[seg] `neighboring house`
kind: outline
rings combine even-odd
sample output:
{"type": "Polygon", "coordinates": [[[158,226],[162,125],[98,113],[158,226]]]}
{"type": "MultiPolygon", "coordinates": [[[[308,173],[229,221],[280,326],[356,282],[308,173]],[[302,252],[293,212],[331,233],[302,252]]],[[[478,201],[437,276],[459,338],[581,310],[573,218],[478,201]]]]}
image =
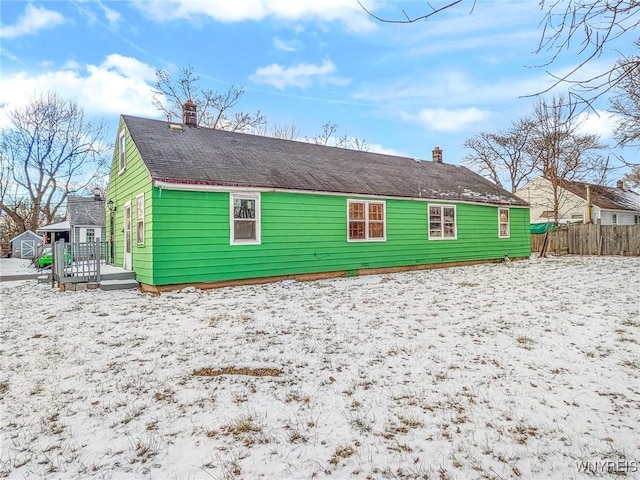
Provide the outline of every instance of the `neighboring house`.
{"type": "Polygon", "coordinates": [[[40,248],[43,243],[43,238],[29,229],[10,240],[11,246],[12,258],[30,259],[35,258],[39,253],[40,248]]]}
{"type": "Polygon", "coordinates": [[[99,241],[106,241],[105,226],[106,222],[105,201],[101,193],[98,189],[92,197],[84,197],[69,195],[67,199],[67,209],[64,221],[41,227],[37,231],[49,235],[54,240],[63,239],[72,243],[79,243],[99,241]]]}
{"type": "Polygon", "coordinates": [[[239,280],[344,274],[348,275],[397,268],[496,260],[530,256],[529,211],[527,203],[464,167],[442,163],[442,151],[436,146],[433,162],[197,127],[192,116],[183,124],[122,115],[119,126],[108,191],[115,243],[115,264],[134,271],[142,287],[187,284],[201,284],[239,280]]]}
{"type": "MultiPolygon", "coordinates": [[[[623,182],[619,181],[616,188],[580,182],[558,180],[558,218],[560,223],[577,222],[592,223],[600,223],[604,225],[623,225],[640,224],[640,194],[625,188],[623,182]]],[[[514,193],[531,205],[531,223],[537,223],[550,222],[554,220],[554,201],[553,186],[552,181],[544,177],[538,177],[514,193]]]]}

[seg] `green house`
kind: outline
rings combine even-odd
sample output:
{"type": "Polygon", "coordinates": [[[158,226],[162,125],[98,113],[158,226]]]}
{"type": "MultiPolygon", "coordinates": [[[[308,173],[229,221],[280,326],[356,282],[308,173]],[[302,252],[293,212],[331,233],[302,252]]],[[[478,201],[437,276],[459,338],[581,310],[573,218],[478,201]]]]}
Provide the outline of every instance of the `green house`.
{"type": "Polygon", "coordinates": [[[201,286],[367,273],[528,257],[530,253],[529,204],[464,167],[442,163],[442,151],[436,146],[433,162],[197,127],[194,117],[185,117],[186,123],[175,123],[128,116],[121,116],[108,187],[107,227],[113,242],[115,265],[133,271],[143,287],[151,291],[188,284],[201,286]]]}

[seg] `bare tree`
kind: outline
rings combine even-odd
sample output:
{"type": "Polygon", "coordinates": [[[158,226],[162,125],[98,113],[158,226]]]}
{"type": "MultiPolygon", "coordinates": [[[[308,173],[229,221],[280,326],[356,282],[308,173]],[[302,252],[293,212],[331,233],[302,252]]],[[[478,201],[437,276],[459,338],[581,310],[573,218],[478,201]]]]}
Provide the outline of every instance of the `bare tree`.
{"type": "Polygon", "coordinates": [[[623,181],[627,183],[630,188],[635,189],[640,189],[640,166],[635,166],[632,171],[624,175],[623,181]]]}
{"type": "MultiPolygon", "coordinates": [[[[579,74],[587,64],[599,58],[612,42],[637,28],[640,9],[640,2],[633,0],[575,0],[564,2],[557,0],[541,0],[541,7],[545,12],[541,24],[543,31],[536,53],[551,53],[550,59],[545,65],[553,63],[561,56],[563,51],[570,51],[574,45],[579,45],[578,54],[583,55],[583,59],[571,70],[560,76],[555,76],[556,81],[547,91],[562,83],[569,83],[569,97],[575,97],[590,104],[596,98],[609,91],[633,73],[633,69],[623,65],[627,63],[624,59],[616,65],[612,65],[597,74],[579,78],[579,74]]],[[[631,64],[638,62],[634,59],[630,59],[631,64]]],[[[576,52],[570,52],[574,57],[576,52]]]]}
{"type": "MultiPolygon", "coordinates": [[[[404,10],[402,10],[402,17],[393,19],[391,18],[383,18],[374,14],[369,10],[365,6],[360,0],[357,0],[361,8],[369,15],[379,21],[386,23],[392,23],[407,24],[419,21],[426,21],[431,17],[443,11],[462,3],[464,0],[450,0],[438,3],[434,8],[431,2],[425,2],[428,8],[426,12],[422,12],[416,15],[410,15],[404,10]]],[[[466,3],[472,3],[471,12],[474,9],[476,0],[471,1],[466,3]]]]}
{"type": "Polygon", "coordinates": [[[369,151],[369,146],[365,140],[351,137],[346,134],[339,135],[339,125],[329,121],[322,125],[322,132],[312,137],[305,137],[306,141],[320,145],[331,146],[354,150],[365,151],[369,151]]]}
{"type": "Polygon", "coordinates": [[[507,186],[513,194],[522,183],[529,180],[537,167],[535,157],[530,153],[529,145],[534,125],[532,120],[524,118],[513,123],[509,129],[495,133],[482,132],[466,140],[462,146],[472,151],[463,160],[466,164],[479,173],[503,188],[504,180],[508,182],[507,186]]]}
{"type": "MultiPolygon", "coordinates": [[[[619,61],[615,72],[620,78],[617,82],[616,94],[610,99],[611,111],[617,115],[618,121],[615,132],[615,137],[619,144],[623,146],[640,146],[640,57],[631,57],[619,61]]],[[[640,41],[636,43],[640,47],[640,41]]]]}
{"type": "Polygon", "coordinates": [[[300,138],[300,131],[298,126],[294,123],[288,124],[289,125],[275,123],[271,128],[271,133],[270,135],[274,138],[293,140],[300,138]]]}
{"type": "MultiPolygon", "coordinates": [[[[633,72],[632,66],[637,63],[637,59],[629,59],[630,63],[622,68],[620,63],[606,67],[599,73],[580,78],[580,73],[586,70],[585,66],[600,57],[614,41],[635,30],[639,26],[640,2],[636,0],[539,0],[542,17],[540,24],[542,33],[535,53],[542,55],[548,54],[549,58],[541,67],[550,66],[566,52],[575,59],[576,53],[572,48],[578,45],[578,54],[582,59],[573,69],[561,75],[549,73],[555,80],[551,86],[535,95],[548,92],[560,84],[569,84],[569,97],[589,106],[592,101],[609,91],[633,72]]],[[[449,0],[434,3],[426,2],[419,13],[410,14],[403,10],[402,15],[397,18],[383,18],[376,15],[366,8],[362,0],[358,0],[361,7],[372,17],[382,22],[407,24],[429,19],[445,10],[464,5],[470,5],[469,13],[473,12],[477,0],[449,0]]]]}
{"type": "Polygon", "coordinates": [[[96,123],[86,119],[83,109],[74,102],[51,92],[34,96],[26,107],[13,109],[7,113],[9,125],[0,131],[0,209],[11,221],[18,233],[28,230],[34,230],[46,223],[51,223],[61,211],[69,193],[85,188],[93,183],[108,162],[104,154],[112,148],[105,141],[105,127],[103,122],[96,123]]]}
{"type": "Polygon", "coordinates": [[[581,133],[582,121],[573,114],[576,105],[562,96],[552,98],[550,102],[544,99],[540,99],[535,103],[533,116],[534,126],[529,147],[531,152],[535,154],[534,160],[543,174],[550,182],[552,203],[549,207],[553,210],[554,220],[558,222],[559,211],[563,200],[563,190],[562,185],[564,181],[601,181],[606,174],[608,159],[603,158],[598,152],[606,147],[600,143],[598,135],[581,133]]]}
{"type": "Polygon", "coordinates": [[[192,65],[181,69],[179,77],[175,79],[167,72],[163,70],[156,70],[156,80],[153,99],[153,105],[164,114],[168,121],[182,118],[182,106],[188,100],[192,100],[197,106],[199,124],[209,128],[248,133],[257,133],[266,123],[266,117],[259,111],[252,113],[241,111],[233,112],[245,92],[243,88],[232,85],[225,92],[221,93],[200,87],[200,77],[194,74],[192,65]]]}

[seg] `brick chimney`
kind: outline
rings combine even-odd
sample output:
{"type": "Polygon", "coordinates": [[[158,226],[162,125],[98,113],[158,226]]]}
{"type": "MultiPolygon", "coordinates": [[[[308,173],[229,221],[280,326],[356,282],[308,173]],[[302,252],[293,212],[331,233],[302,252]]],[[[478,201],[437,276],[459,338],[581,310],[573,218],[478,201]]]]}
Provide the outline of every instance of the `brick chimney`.
{"type": "Polygon", "coordinates": [[[93,199],[97,201],[103,200],[102,199],[102,192],[100,188],[99,187],[95,187],[93,191],[93,199]]]}
{"type": "Polygon", "coordinates": [[[197,120],[196,104],[189,99],[185,103],[182,108],[182,120],[183,124],[193,127],[195,127],[198,125],[197,120]]]}
{"type": "Polygon", "coordinates": [[[440,147],[436,146],[432,151],[432,159],[434,163],[443,163],[443,153],[440,147]]]}

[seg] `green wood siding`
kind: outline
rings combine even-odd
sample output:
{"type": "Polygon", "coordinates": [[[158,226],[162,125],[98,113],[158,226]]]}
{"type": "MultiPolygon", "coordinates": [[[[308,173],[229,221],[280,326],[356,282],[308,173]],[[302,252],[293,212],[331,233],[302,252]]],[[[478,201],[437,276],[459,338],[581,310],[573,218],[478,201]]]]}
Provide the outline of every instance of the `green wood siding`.
{"type": "MultiPolygon", "coordinates": [[[[215,192],[188,192],[153,188],[151,198],[147,198],[147,210],[152,206],[153,226],[148,222],[147,248],[153,247],[153,270],[148,259],[140,263],[133,263],[141,281],[156,285],[231,280],[284,275],[438,263],[530,256],[529,210],[525,208],[510,208],[510,238],[498,238],[498,207],[457,203],[457,240],[427,240],[427,202],[407,200],[386,200],[386,242],[347,242],[347,197],[341,196],[266,192],[261,194],[261,219],[262,245],[230,245],[229,193],[215,192]],[[149,281],[150,272],[154,280],[149,281]]],[[[133,203],[140,185],[130,188],[133,203]]]]}
{"type": "MultiPolygon", "coordinates": [[[[132,267],[139,282],[153,284],[153,244],[152,197],[151,193],[152,189],[151,178],[142,160],[123,123],[121,121],[116,140],[110,175],[107,200],[113,200],[116,206],[115,217],[115,265],[122,268],[124,261],[124,204],[131,201],[132,223],[131,227],[132,239],[132,267]],[[136,242],[136,198],[140,193],[145,193],[145,245],[138,246],[136,242]],[[125,129],[126,145],[126,170],[120,174],[119,167],[119,136],[123,128],[125,129]]],[[[110,231],[110,216],[107,209],[107,235],[110,231]]]]}

